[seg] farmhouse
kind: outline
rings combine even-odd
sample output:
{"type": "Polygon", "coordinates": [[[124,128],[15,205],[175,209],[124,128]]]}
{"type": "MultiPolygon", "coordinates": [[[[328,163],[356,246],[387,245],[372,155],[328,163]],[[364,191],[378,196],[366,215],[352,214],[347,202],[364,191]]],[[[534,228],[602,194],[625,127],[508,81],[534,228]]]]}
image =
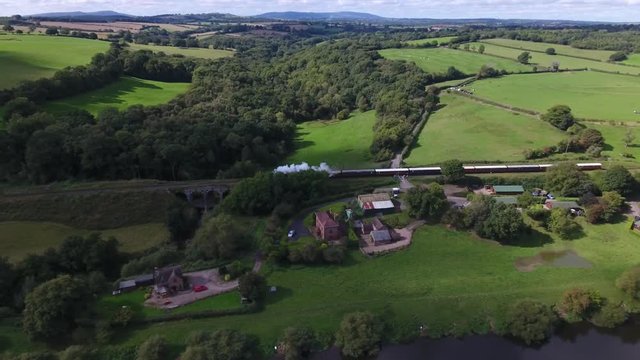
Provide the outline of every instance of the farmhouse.
{"type": "Polygon", "coordinates": [[[488,190],[490,194],[495,195],[519,195],[523,193],[524,193],[524,189],[522,185],[497,185],[493,186],[489,186],[488,190]]]}
{"type": "Polygon", "coordinates": [[[332,241],[339,240],[342,236],[340,229],[340,225],[338,223],[329,212],[325,211],[315,212],[316,221],[315,230],[316,236],[323,240],[328,241],[332,241]]]}
{"type": "Polygon", "coordinates": [[[388,193],[375,193],[373,194],[364,194],[358,196],[358,203],[365,213],[386,213],[395,211],[395,206],[390,197],[388,193]]]}
{"type": "Polygon", "coordinates": [[[155,284],[154,289],[155,293],[161,296],[166,296],[174,294],[185,289],[187,285],[180,266],[169,266],[171,267],[160,268],[156,268],[154,272],[154,280],[155,284]]]}

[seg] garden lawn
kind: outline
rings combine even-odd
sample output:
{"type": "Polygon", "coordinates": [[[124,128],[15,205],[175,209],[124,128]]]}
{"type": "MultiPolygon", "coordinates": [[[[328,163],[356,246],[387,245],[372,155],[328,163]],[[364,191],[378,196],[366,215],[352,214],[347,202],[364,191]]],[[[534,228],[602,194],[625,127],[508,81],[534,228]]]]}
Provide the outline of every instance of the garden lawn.
{"type": "Polygon", "coordinates": [[[130,44],[130,49],[135,50],[150,50],[156,52],[163,52],[168,55],[181,55],[198,58],[209,59],[215,59],[232,56],[234,55],[234,51],[226,50],[202,48],[185,48],[169,46],[148,45],[138,44],[130,44]]]}
{"type": "MultiPolygon", "coordinates": [[[[529,61],[531,65],[541,67],[547,68],[551,66],[553,62],[558,62],[560,69],[582,69],[586,68],[624,74],[636,75],[640,74],[640,67],[625,66],[618,64],[586,59],[572,57],[560,55],[548,55],[544,53],[536,52],[530,52],[531,57],[529,61]]],[[[479,42],[469,44],[477,48],[481,45],[485,45],[485,54],[502,57],[515,60],[524,50],[500,46],[488,43],[479,42]]]]}
{"type": "Polygon", "coordinates": [[[286,160],[287,163],[297,163],[306,162],[311,165],[318,165],[325,162],[334,168],[366,168],[377,167],[371,156],[369,149],[373,139],[373,129],[376,119],[375,110],[362,113],[354,113],[348,120],[311,121],[303,123],[298,126],[298,136],[295,153],[286,160]]]}
{"type": "Polygon", "coordinates": [[[478,81],[469,86],[477,96],[521,108],[546,112],[550,107],[560,104],[571,106],[574,115],[580,118],[625,121],[640,121],[640,115],[634,113],[634,109],[640,111],[640,83],[637,78],[624,75],[617,75],[586,71],[579,72],[549,73],[526,75],[513,75],[478,81]]]}
{"type": "Polygon", "coordinates": [[[124,306],[131,308],[138,319],[169,314],[176,314],[200,312],[214,310],[226,310],[239,308],[242,306],[240,300],[240,294],[236,291],[229,292],[206,298],[190,304],[169,310],[163,310],[151,307],[144,306],[145,296],[145,289],[142,288],[131,292],[127,292],[116,296],[110,294],[102,296],[98,301],[96,305],[96,312],[103,318],[109,318],[117,311],[124,306]]]}
{"type": "Polygon", "coordinates": [[[51,77],[56,71],[68,66],[84,65],[90,63],[92,57],[97,53],[106,52],[109,47],[109,43],[103,41],[64,37],[32,35],[0,35],[0,67],[1,71],[0,82],[0,89],[11,88],[26,80],[35,80],[45,77],[51,77]]]}
{"type": "Polygon", "coordinates": [[[430,38],[415,40],[407,41],[406,43],[410,45],[422,45],[427,43],[431,43],[435,41],[438,45],[444,45],[449,44],[452,40],[458,38],[455,36],[448,36],[446,37],[442,37],[430,38]]]}
{"type": "Polygon", "coordinates": [[[168,241],[169,237],[168,231],[163,223],[155,223],[98,231],[78,229],[55,223],[19,221],[11,221],[9,222],[0,222],[0,255],[9,257],[13,261],[18,261],[30,254],[40,254],[49,248],[56,248],[68,237],[74,235],[84,236],[93,233],[101,233],[105,239],[111,236],[115,237],[121,244],[120,250],[127,252],[137,252],[168,241]]]}
{"type": "Polygon", "coordinates": [[[440,226],[427,226],[419,229],[410,248],[384,257],[365,258],[357,251],[351,252],[349,262],[342,266],[296,266],[264,269],[269,285],[277,286],[278,292],[268,295],[266,310],[255,314],[172,322],[136,329],[120,336],[120,344],[139,344],[153,334],[165,335],[172,344],[181,345],[190,332],[198,330],[213,330],[225,328],[239,329],[259,336],[265,349],[273,346],[286,327],[307,325],[324,334],[333,334],[345,313],[367,310],[385,314],[385,319],[397,327],[405,328],[416,334],[419,325],[426,324],[434,337],[451,329],[454,323],[460,333],[486,330],[490,318],[498,330],[503,327],[505,310],[516,301],[527,298],[552,304],[559,299],[563,291],[576,286],[598,290],[602,295],[612,301],[619,301],[623,295],[614,286],[615,279],[627,268],[640,263],[640,236],[629,231],[629,223],[595,226],[582,223],[586,236],[574,241],[559,241],[545,233],[536,232],[524,239],[526,246],[501,246],[489,241],[480,240],[465,232],[452,231],[440,226]],[[531,272],[518,272],[514,265],[516,259],[535,255],[542,250],[572,249],[592,263],[592,268],[558,268],[544,265],[531,272]]]}
{"type": "Polygon", "coordinates": [[[521,64],[514,60],[504,59],[461,50],[456,50],[445,48],[417,49],[408,49],[388,49],[380,50],[379,53],[384,57],[391,60],[403,60],[415,63],[420,68],[429,73],[446,73],[447,69],[452,66],[466,74],[472,75],[477,73],[483,65],[487,65],[499,70],[505,70],[509,72],[522,72],[531,71],[533,67],[521,64]]]}
{"type": "Polygon", "coordinates": [[[448,160],[456,158],[464,162],[481,161],[524,161],[523,151],[528,149],[554,145],[565,137],[563,132],[542,121],[531,117],[510,112],[491,106],[482,104],[457,95],[442,93],[441,98],[441,104],[445,106],[431,115],[405,163],[412,166],[436,164],[448,160]]]}
{"type": "Polygon", "coordinates": [[[486,39],[481,41],[483,42],[513,48],[524,51],[529,51],[544,52],[549,48],[553,48],[556,50],[556,54],[563,55],[586,58],[601,61],[608,61],[610,56],[614,53],[614,51],[602,50],[580,49],[572,47],[568,45],[564,45],[549,43],[503,39],[486,39]]]}
{"type": "Polygon", "coordinates": [[[189,83],[172,83],[146,80],[130,77],[123,77],[117,81],[102,88],[79,95],[49,102],[45,107],[52,112],[61,112],[70,111],[76,109],[84,109],[95,115],[104,110],[111,107],[123,110],[133,105],[143,105],[148,106],[166,103],[182,93],[186,92],[190,85],[189,83]]]}

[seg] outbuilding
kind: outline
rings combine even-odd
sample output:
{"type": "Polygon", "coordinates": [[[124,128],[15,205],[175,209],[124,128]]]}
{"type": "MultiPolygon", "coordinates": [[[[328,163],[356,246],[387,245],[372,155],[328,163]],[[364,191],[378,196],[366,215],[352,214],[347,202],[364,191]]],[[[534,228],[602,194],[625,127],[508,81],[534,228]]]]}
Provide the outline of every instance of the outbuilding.
{"type": "Polygon", "coordinates": [[[492,187],[492,192],[496,195],[519,195],[524,193],[524,189],[522,185],[496,185],[492,187]]]}

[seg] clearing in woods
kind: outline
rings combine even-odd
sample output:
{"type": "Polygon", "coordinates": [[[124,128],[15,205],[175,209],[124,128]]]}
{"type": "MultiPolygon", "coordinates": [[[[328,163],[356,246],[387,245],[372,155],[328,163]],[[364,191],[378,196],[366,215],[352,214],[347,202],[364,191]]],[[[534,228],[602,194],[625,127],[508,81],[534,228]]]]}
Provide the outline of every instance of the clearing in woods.
{"type": "Polygon", "coordinates": [[[177,96],[187,91],[190,85],[189,83],[173,83],[145,80],[132,77],[123,77],[117,81],[102,88],[79,95],[49,102],[46,106],[49,111],[56,112],[63,112],[75,109],[83,109],[95,115],[104,109],[112,107],[123,110],[133,105],[141,105],[148,106],[162,104],[168,102],[177,96]]]}
{"type": "Polygon", "coordinates": [[[518,63],[514,60],[504,59],[499,58],[467,51],[444,48],[432,48],[430,49],[388,49],[380,50],[379,53],[384,57],[391,60],[403,60],[415,63],[415,64],[426,72],[433,73],[446,73],[448,68],[452,66],[464,73],[469,75],[476,74],[484,64],[499,70],[505,70],[509,72],[522,72],[531,71],[532,67],[518,63]]]}
{"type": "Polygon", "coordinates": [[[91,230],[79,229],[56,223],[21,221],[12,221],[8,222],[0,222],[0,253],[13,261],[18,261],[30,254],[40,254],[49,248],[56,248],[68,237],[74,235],[84,236],[94,233],[101,233],[104,239],[114,236],[120,243],[120,250],[127,252],[138,252],[163,243],[169,239],[168,231],[163,223],[153,223],[106,230],[91,230]]]}
{"type": "Polygon", "coordinates": [[[92,57],[97,53],[108,51],[109,43],[102,41],[76,38],[38,35],[0,35],[0,68],[2,72],[0,79],[0,90],[14,87],[24,80],[35,80],[45,77],[51,77],[56,71],[69,66],[84,65],[90,63],[92,57]]]}
{"type": "Polygon", "coordinates": [[[578,72],[547,73],[528,75],[513,75],[478,81],[471,86],[477,96],[521,108],[544,112],[551,107],[558,104],[568,105],[573,110],[573,114],[579,118],[622,121],[640,121],[640,83],[636,77],[588,71],[578,72]]]}
{"type": "Polygon", "coordinates": [[[362,113],[354,113],[349,119],[343,120],[315,121],[304,122],[298,126],[298,136],[295,153],[287,159],[287,163],[297,163],[306,162],[313,166],[325,162],[334,168],[363,168],[378,167],[372,159],[369,149],[373,139],[373,127],[376,119],[375,110],[362,113]]]}
{"type": "Polygon", "coordinates": [[[235,52],[228,50],[202,48],[186,48],[166,46],[135,44],[129,44],[131,50],[150,50],[154,52],[163,52],[168,55],[183,55],[197,58],[212,59],[216,59],[226,57],[233,56],[235,52]]]}
{"type": "Polygon", "coordinates": [[[563,132],[540,120],[524,115],[514,113],[467,99],[461,96],[443,93],[441,95],[441,108],[431,115],[405,163],[410,166],[437,164],[450,159],[456,158],[466,162],[481,161],[520,161],[524,160],[523,152],[528,149],[554,145],[567,136],[563,132]]]}

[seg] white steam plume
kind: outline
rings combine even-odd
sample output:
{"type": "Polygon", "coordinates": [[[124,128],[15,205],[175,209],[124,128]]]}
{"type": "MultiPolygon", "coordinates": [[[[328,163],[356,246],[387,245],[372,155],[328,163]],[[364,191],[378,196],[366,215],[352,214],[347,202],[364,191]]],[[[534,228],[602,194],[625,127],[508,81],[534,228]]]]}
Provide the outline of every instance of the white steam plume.
{"type": "Polygon", "coordinates": [[[275,169],[273,173],[294,173],[298,172],[311,170],[316,171],[321,171],[330,173],[332,171],[330,167],[327,163],[322,163],[318,166],[310,166],[307,162],[303,162],[300,164],[293,164],[280,166],[275,169]]]}

